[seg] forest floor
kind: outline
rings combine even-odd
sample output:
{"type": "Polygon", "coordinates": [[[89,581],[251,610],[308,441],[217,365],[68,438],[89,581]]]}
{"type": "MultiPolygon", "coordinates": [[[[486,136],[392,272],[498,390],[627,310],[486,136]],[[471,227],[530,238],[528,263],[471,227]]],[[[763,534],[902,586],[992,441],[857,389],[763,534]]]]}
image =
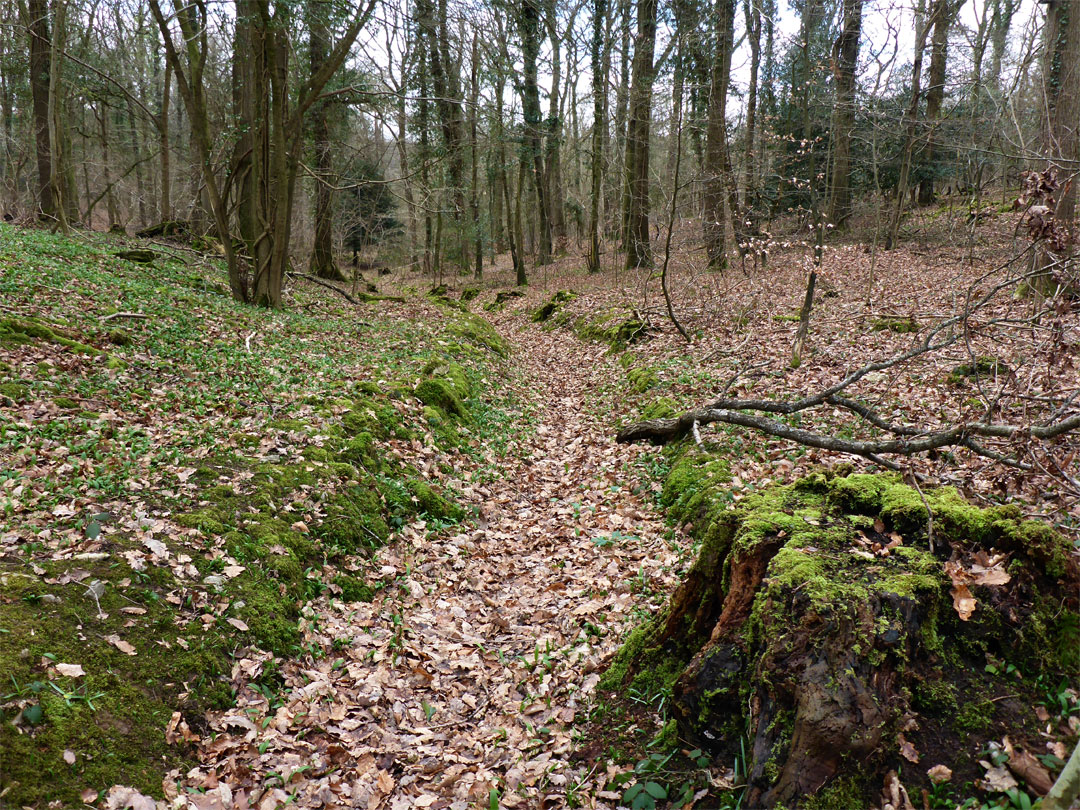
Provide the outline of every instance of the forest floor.
{"type": "MultiPolygon", "coordinates": [[[[111,258],[119,243],[0,231],[6,334],[0,428],[2,529],[0,533],[0,657],[15,685],[1,696],[4,788],[26,805],[81,801],[110,808],[189,807],[616,807],[637,760],[612,746],[596,691],[606,662],[630,628],[658,612],[694,556],[690,540],[665,522],[656,502],[667,458],[655,449],[614,444],[617,427],[640,418],[699,405],[721,390],[772,397],[811,391],[854,367],[904,349],[1015,248],[1006,216],[954,244],[943,212],[911,225],[926,238],[886,255],[853,244],[829,251],[803,364],[790,368],[790,348],[806,276],[805,248],[794,243],[776,252],[768,269],[705,274],[690,248],[678,250],[672,296],[694,342],[686,346],[666,319],[655,273],[586,275],[575,257],[535,270],[527,295],[495,303],[513,284],[504,256],[486,275],[469,306],[425,295],[432,281],[401,270],[378,283],[405,300],[352,306],[322,288],[297,281],[286,313],[262,313],[234,305],[221,292],[219,267],[179,252],[147,269],[111,258]],[[52,794],[27,788],[36,757],[61,774],[52,794]],[[646,326],[632,346],[595,338],[630,318],[646,326]],[[443,380],[454,395],[426,408],[416,398],[427,380],[443,380]],[[534,311],[563,288],[576,291],[545,323],[530,322],[534,311]],[[363,489],[379,494],[371,513],[351,514],[347,501],[363,489]],[[166,740],[102,756],[115,741],[160,735],[166,740]],[[125,700],[146,713],[135,721],[123,717],[125,700]]],[[[1004,416],[1035,418],[1042,396],[1077,391],[1077,315],[1065,313],[1062,332],[975,330],[960,348],[868,379],[860,392],[894,418],[942,425],[991,400],[1004,416]],[[981,380],[956,369],[991,355],[997,361],[981,380]]],[[[1051,468],[1021,475],[965,453],[943,453],[910,466],[981,504],[1012,502],[1074,536],[1080,524],[1077,493],[1051,468]]],[[[714,433],[731,462],[731,500],[843,458],[725,426],[714,433]]],[[[618,728],[646,756],[664,724],[662,707],[650,707],[618,728]]],[[[861,435],[836,412],[810,416],[802,425],[861,435]]],[[[1007,296],[993,312],[1002,319],[1030,313],[1031,303],[1007,296]]],[[[1076,441],[1069,438],[1048,461],[1076,471],[1076,441]]],[[[734,774],[714,766],[697,785],[723,792],[734,774]]],[[[1075,691],[1063,691],[1063,721],[1080,713],[1075,691]]],[[[474,281],[448,278],[454,298],[474,281]]],[[[1055,731],[1048,756],[1065,751],[1055,731]]],[[[656,696],[623,695],[644,705],[656,696]]]]}

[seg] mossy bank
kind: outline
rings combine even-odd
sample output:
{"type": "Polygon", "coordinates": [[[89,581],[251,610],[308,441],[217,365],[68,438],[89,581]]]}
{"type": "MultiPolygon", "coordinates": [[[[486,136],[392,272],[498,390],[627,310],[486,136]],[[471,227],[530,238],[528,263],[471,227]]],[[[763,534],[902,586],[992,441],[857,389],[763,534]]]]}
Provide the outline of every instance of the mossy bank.
{"type": "Polygon", "coordinates": [[[304,604],[322,595],[347,601],[370,600],[384,584],[363,563],[406,522],[423,516],[430,531],[471,517],[455,500],[453,469],[433,470],[409,462],[408,447],[435,446],[444,454],[475,453],[479,434],[496,433],[512,419],[500,385],[508,346],[484,320],[453,310],[433,322],[408,318],[392,301],[358,312],[314,289],[297,289],[288,312],[267,312],[241,306],[215,292],[224,274],[165,254],[151,267],[113,257],[122,239],[90,236],[72,239],[0,226],[0,294],[14,314],[0,323],[0,454],[0,672],[0,797],[10,806],[78,805],[84,794],[122,783],[160,797],[163,777],[172,769],[185,770],[193,751],[178,730],[165,739],[175,711],[200,736],[204,711],[231,706],[233,660],[258,649],[270,654],[258,683],[271,694],[282,687],[276,661],[304,654],[297,622],[304,604]]]}

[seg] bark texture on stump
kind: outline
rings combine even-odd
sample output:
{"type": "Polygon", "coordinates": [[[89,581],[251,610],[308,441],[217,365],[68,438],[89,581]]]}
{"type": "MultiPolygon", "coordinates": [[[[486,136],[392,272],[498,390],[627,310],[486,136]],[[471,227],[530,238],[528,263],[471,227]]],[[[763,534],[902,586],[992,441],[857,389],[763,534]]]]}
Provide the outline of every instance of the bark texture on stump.
{"type": "Polygon", "coordinates": [[[1003,681],[984,671],[988,656],[1022,662],[1053,679],[1076,669],[1078,568],[1066,540],[1045,525],[1024,520],[1016,507],[975,508],[949,488],[918,493],[890,475],[813,474],[793,484],[760,490],[729,509],[727,462],[693,447],[676,459],[661,499],[702,543],[699,557],[661,615],[633,632],[602,680],[601,689],[670,693],[680,738],[727,761],[741,750],[748,752],[746,807],[798,807],[823,789],[844,794],[844,801],[872,801],[887,771],[897,769],[901,734],[926,756],[924,765],[904,778],[928,784],[924,769],[939,752],[961,776],[981,776],[976,762],[958,751],[978,750],[977,741],[1002,736],[994,722],[1015,727],[1004,698],[1035,701],[1034,686],[1003,681]],[[974,612],[963,621],[954,606],[959,576],[977,603],[974,612]],[[957,718],[983,712],[986,721],[975,731],[957,718]],[[927,503],[931,510],[935,551],[929,550],[927,503]]]}

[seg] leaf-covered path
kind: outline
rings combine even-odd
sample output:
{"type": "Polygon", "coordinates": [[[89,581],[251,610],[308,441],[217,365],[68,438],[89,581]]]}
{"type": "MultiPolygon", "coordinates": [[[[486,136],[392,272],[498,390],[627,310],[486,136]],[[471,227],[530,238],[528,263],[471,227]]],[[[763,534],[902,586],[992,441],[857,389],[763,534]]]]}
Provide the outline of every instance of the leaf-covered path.
{"type": "Polygon", "coordinates": [[[307,663],[291,662],[283,669],[284,688],[276,693],[252,687],[267,662],[250,658],[239,661],[233,673],[240,691],[236,708],[209,718],[219,735],[199,747],[202,766],[186,775],[186,788],[207,791],[189,798],[198,807],[276,807],[290,798],[300,807],[559,807],[575,796],[587,806],[604,807],[601,789],[608,776],[571,761],[577,730],[582,730],[604,658],[614,650],[636,611],[647,610],[673,585],[677,554],[664,538],[667,529],[639,494],[640,481],[630,463],[638,448],[614,447],[600,391],[619,373],[601,345],[580,343],[564,330],[520,329],[521,318],[506,314],[497,326],[513,343],[514,382],[533,411],[521,416],[520,452],[498,459],[494,475],[475,475],[480,469],[455,469],[466,504],[477,508],[480,517],[461,531],[429,535],[423,523],[410,525],[372,561],[378,574],[395,582],[371,603],[318,602],[306,614],[307,663]]]}

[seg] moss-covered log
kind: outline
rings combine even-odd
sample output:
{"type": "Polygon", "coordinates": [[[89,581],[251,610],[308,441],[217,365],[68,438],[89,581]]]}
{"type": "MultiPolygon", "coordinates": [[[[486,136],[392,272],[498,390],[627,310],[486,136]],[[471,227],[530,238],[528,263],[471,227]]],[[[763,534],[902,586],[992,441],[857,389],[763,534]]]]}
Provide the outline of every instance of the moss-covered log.
{"type": "MultiPolygon", "coordinates": [[[[824,788],[863,791],[869,803],[885,773],[898,766],[898,738],[930,757],[944,755],[959,778],[980,776],[971,754],[1006,726],[1016,740],[1023,732],[1008,715],[1012,701],[1032,701],[1032,678],[1002,685],[987,668],[988,660],[1020,661],[1027,672],[1057,679],[1077,671],[1078,566],[1066,540],[1045,525],[1024,520],[1016,507],[975,508],[950,488],[925,492],[926,498],[889,475],[842,475],[826,472],[752,494],[730,509],[725,462],[694,449],[677,459],[661,497],[677,520],[688,523],[701,546],[697,560],[661,615],[638,629],[615,658],[601,685],[608,690],[670,695],[681,738],[728,761],[745,750],[749,807],[798,807],[824,788]],[[960,577],[977,603],[965,620],[954,607],[960,577]],[[927,503],[933,515],[934,552],[929,548],[927,503]],[[1003,686],[1009,697],[993,700],[1003,686]]],[[[926,783],[923,768],[904,772],[926,783]]]]}

